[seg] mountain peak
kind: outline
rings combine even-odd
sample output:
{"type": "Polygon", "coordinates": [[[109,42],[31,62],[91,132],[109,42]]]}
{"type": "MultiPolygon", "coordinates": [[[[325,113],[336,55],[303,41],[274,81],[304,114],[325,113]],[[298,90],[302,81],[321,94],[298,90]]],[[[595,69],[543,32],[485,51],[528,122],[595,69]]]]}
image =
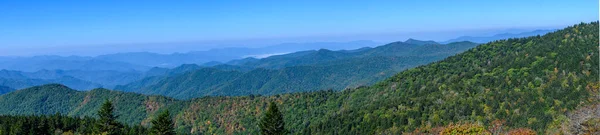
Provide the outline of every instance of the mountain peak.
{"type": "Polygon", "coordinates": [[[405,43],[419,45],[428,45],[435,44],[433,45],[440,44],[436,42],[431,40],[426,41],[418,40],[411,38],[410,38],[405,41],[403,42],[405,43]]]}
{"type": "Polygon", "coordinates": [[[76,91],[72,89],[67,86],[63,85],[64,84],[54,83],[48,83],[50,84],[45,84],[37,86],[29,87],[31,88],[27,88],[25,89],[40,90],[71,90],[76,91]]]}
{"type": "Polygon", "coordinates": [[[320,52],[332,52],[332,51],[327,49],[326,49],[323,48],[316,51],[320,52]]]}

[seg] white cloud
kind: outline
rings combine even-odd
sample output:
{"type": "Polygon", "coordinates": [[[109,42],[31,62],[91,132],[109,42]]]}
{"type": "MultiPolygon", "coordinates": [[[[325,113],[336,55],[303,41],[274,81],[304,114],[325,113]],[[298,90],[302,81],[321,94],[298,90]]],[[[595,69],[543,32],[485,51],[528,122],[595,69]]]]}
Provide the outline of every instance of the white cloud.
{"type": "Polygon", "coordinates": [[[286,52],[282,53],[275,53],[261,54],[251,55],[247,55],[243,56],[243,58],[252,57],[260,59],[265,58],[276,55],[280,55],[287,54],[290,52],[286,52]]]}

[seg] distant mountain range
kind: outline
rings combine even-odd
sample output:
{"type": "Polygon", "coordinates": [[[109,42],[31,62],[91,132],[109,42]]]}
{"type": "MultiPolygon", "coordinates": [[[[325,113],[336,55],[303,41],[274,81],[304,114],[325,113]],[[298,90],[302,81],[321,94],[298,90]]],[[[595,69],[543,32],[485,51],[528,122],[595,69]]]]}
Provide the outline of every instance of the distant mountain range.
{"type": "Polygon", "coordinates": [[[326,48],[337,49],[356,48],[368,46],[373,46],[377,43],[370,41],[354,41],[352,42],[328,42],[283,44],[259,48],[232,48],[214,49],[207,51],[198,51],[186,53],[160,54],[145,52],[122,53],[114,54],[102,55],[95,57],[71,56],[66,57],[60,56],[9,57],[0,57],[0,85],[4,85],[18,89],[39,85],[51,83],[58,83],[63,84],[78,90],[87,90],[100,87],[108,88],[112,88],[117,85],[122,85],[148,77],[167,75],[184,70],[183,68],[199,68],[198,64],[204,67],[214,66],[217,68],[242,70],[247,72],[250,68],[235,67],[228,65],[222,65],[227,61],[233,60],[232,62],[245,60],[256,59],[248,56],[254,56],[266,57],[270,54],[276,54],[280,52],[291,52],[303,50],[326,48]],[[174,68],[172,72],[170,68],[174,68]]]}
{"type": "Polygon", "coordinates": [[[10,70],[0,70],[0,85],[8,86],[9,87],[19,89],[39,85],[53,83],[58,83],[66,85],[78,90],[88,90],[101,87],[111,87],[118,84],[124,83],[131,82],[138,79],[143,77],[141,73],[137,73],[110,71],[91,71],[69,70],[42,70],[35,72],[26,72],[10,70]]]}
{"type": "Polygon", "coordinates": [[[110,61],[101,60],[90,57],[70,56],[71,57],[51,56],[36,56],[32,57],[0,57],[0,69],[13,70],[24,71],[29,72],[33,72],[41,70],[83,70],[87,71],[102,70],[125,71],[143,71],[149,69],[149,67],[122,62],[110,61]]]}
{"type": "Polygon", "coordinates": [[[533,36],[539,35],[543,35],[550,32],[557,31],[555,30],[536,30],[532,31],[519,33],[508,33],[498,34],[491,36],[464,36],[453,39],[441,42],[442,43],[447,43],[463,41],[469,41],[477,43],[485,43],[497,40],[512,38],[519,38],[533,36]]]}
{"type": "Polygon", "coordinates": [[[201,64],[213,61],[222,62],[249,57],[257,57],[262,58],[267,57],[273,54],[279,54],[292,52],[325,48],[334,50],[347,49],[354,49],[362,47],[379,45],[379,43],[363,40],[365,41],[337,42],[294,43],[287,43],[264,47],[256,48],[229,48],[213,49],[205,51],[194,51],[186,53],[161,54],[146,52],[139,52],[121,53],[102,55],[94,57],[72,56],[65,57],[61,56],[45,56],[23,57],[0,57],[1,64],[0,69],[15,70],[33,72],[40,70],[103,70],[126,71],[145,71],[153,67],[161,67],[172,68],[184,64],[201,64]]]}
{"type": "MultiPolygon", "coordinates": [[[[33,72],[41,70],[97,70],[128,71],[145,71],[153,67],[158,67],[173,68],[183,64],[196,64],[204,66],[212,66],[225,63],[229,61],[252,57],[260,59],[274,55],[278,55],[300,51],[324,49],[333,50],[352,50],[367,47],[374,47],[381,44],[377,42],[365,40],[360,41],[340,42],[324,42],[302,43],[286,43],[263,47],[253,48],[234,47],[213,49],[205,51],[195,51],[184,53],[162,54],[146,52],[134,52],[100,55],[95,57],[79,56],[51,56],[17,57],[0,57],[0,69],[15,70],[20,71],[33,72]]],[[[478,43],[483,43],[495,40],[518,37],[541,35],[555,30],[534,30],[536,31],[526,32],[515,34],[508,33],[495,35],[489,37],[465,36],[445,41],[440,43],[446,44],[454,42],[467,41],[478,43]]],[[[433,41],[428,41],[425,43],[436,43],[433,41]]],[[[226,63],[230,65],[236,63],[226,63]]],[[[406,41],[411,43],[410,39],[406,41]]]]}
{"type": "MultiPolygon", "coordinates": [[[[0,57],[0,69],[15,70],[20,71],[33,72],[41,70],[101,70],[124,71],[145,71],[153,67],[173,68],[183,64],[196,64],[204,66],[212,66],[222,64],[232,60],[236,60],[251,57],[259,59],[275,55],[279,55],[301,51],[325,49],[330,50],[352,50],[367,47],[374,47],[382,43],[366,40],[342,42],[323,42],[301,43],[286,43],[262,47],[252,48],[236,47],[220,48],[203,51],[193,51],[185,53],[162,54],[147,52],[131,52],[101,55],[93,57],[83,56],[59,56],[45,55],[29,57],[7,57],[9,56],[0,57]]],[[[454,42],[467,41],[478,43],[484,43],[501,39],[541,35],[555,30],[536,30],[534,31],[513,34],[511,33],[498,34],[493,36],[465,36],[441,42],[440,43],[445,44],[454,42]]],[[[437,43],[433,41],[427,41],[423,43],[430,44],[437,43]]],[[[406,41],[410,43],[411,39],[406,41]]],[[[226,63],[230,65],[235,63],[226,63]]]]}
{"type": "MultiPolygon", "coordinates": [[[[178,98],[186,98],[207,95],[269,94],[300,91],[309,91],[321,89],[333,89],[337,90],[371,84],[376,81],[386,77],[395,72],[418,65],[441,59],[464,49],[444,50],[454,48],[438,48],[444,44],[433,41],[422,41],[414,39],[409,39],[403,42],[397,42],[391,44],[409,44],[404,46],[393,47],[389,45],[373,48],[378,43],[371,41],[334,42],[300,43],[289,43],[257,48],[230,48],[214,49],[207,51],[197,51],[186,53],[160,54],[145,52],[137,52],[102,55],[94,57],[68,56],[0,57],[0,69],[7,69],[0,71],[0,84],[11,88],[18,89],[49,83],[61,83],[78,90],[87,90],[100,87],[107,88],[115,88],[149,94],[157,94],[170,95],[177,92],[178,98]],[[190,71],[197,70],[203,67],[211,68],[212,70],[205,69],[194,73],[198,75],[207,74],[207,77],[214,77],[223,72],[230,72],[232,78],[224,78],[228,82],[220,82],[207,78],[207,82],[214,82],[195,88],[165,86],[161,89],[176,89],[175,92],[162,92],[147,89],[159,89],[157,83],[170,83],[165,85],[175,85],[166,78],[186,77],[185,75],[175,76],[190,71]],[[313,80],[300,82],[285,82],[289,74],[295,74],[298,79],[313,80]],[[344,80],[333,83],[322,83],[313,78],[324,78],[344,80]],[[270,74],[267,78],[251,78],[260,73],[270,74]],[[363,72],[348,73],[342,70],[352,71],[359,67],[363,72]],[[286,84],[290,86],[269,85],[277,81],[281,84],[286,84]],[[327,71],[331,66],[341,69],[336,71],[327,71]],[[249,79],[262,81],[250,83],[244,82],[249,79]],[[209,92],[197,89],[214,89],[209,92]],[[298,87],[294,83],[303,84],[302,88],[298,87]],[[198,92],[194,94],[181,91],[198,92]],[[371,62],[370,67],[364,65],[371,62]],[[301,72],[305,74],[298,74],[294,72],[301,72]],[[237,84],[237,88],[230,87],[237,84]],[[311,68],[320,70],[309,70],[311,68]]],[[[544,34],[551,30],[539,30],[518,34],[501,34],[491,37],[463,37],[449,41],[465,40],[479,42],[509,37],[519,37],[531,35],[544,34]]],[[[194,84],[198,82],[188,82],[194,84]]]]}
{"type": "Polygon", "coordinates": [[[373,48],[362,48],[354,50],[347,50],[333,51],[324,49],[298,52],[282,55],[273,56],[261,59],[245,59],[228,62],[233,65],[217,65],[172,76],[154,77],[147,78],[125,85],[115,86],[116,90],[148,94],[156,94],[185,99],[206,96],[228,96],[257,94],[266,95],[295,92],[302,92],[329,89],[340,90],[362,86],[370,85],[403,70],[442,59],[469,49],[478,44],[470,42],[459,42],[447,44],[440,44],[435,42],[410,39],[404,42],[396,42],[373,48]]]}
{"type": "Polygon", "coordinates": [[[158,76],[167,76],[201,68],[200,66],[196,65],[185,64],[178,67],[171,69],[154,67],[145,72],[131,71],[94,70],[87,71],[85,70],[41,70],[34,72],[27,72],[11,70],[0,70],[0,86],[6,86],[12,88],[20,89],[43,84],[57,83],[66,85],[74,89],[81,90],[90,90],[96,88],[112,88],[117,85],[124,85],[144,78],[158,76]]]}

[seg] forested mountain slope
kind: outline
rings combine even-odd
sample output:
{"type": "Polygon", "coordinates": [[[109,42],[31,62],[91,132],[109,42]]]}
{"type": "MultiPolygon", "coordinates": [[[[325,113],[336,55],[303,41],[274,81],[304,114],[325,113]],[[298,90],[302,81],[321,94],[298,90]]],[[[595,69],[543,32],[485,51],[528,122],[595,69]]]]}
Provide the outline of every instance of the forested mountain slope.
{"type": "MultiPolygon", "coordinates": [[[[147,122],[157,110],[169,109],[175,116],[177,131],[182,133],[205,134],[258,134],[257,123],[268,103],[272,101],[278,103],[284,116],[286,127],[292,134],[396,134],[412,132],[419,133],[439,133],[439,129],[452,129],[452,123],[474,123],[480,132],[491,132],[498,123],[504,123],[501,132],[521,128],[531,129],[541,134],[555,134],[577,130],[569,124],[573,121],[568,113],[575,112],[599,104],[599,70],[598,21],[586,24],[579,24],[542,36],[503,40],[484,44],[457,55],[449,57],[441,61],[410,69],[397,74],[372,86],[350,89],[338,92],[329,91],[306,92],[268,96],[209,97],[186,100],[176,100],[159,96],[144,96],[137,94],[103,90],[93,90],[89,92],[78,92],[59,85],[48,85],[21,90],[0,96],[0,114],[52,114],[58,112],[66,113],[73,116],[90,116],[104,99],[112,100],[117,108],[116,112],[122,117],[118,120],[132,124],[147,122]]],[[[589,121],[592,117],[583,117],[581,121],[589,121]]]]}
{"type": "Polygon", "coordinates": [[[426,128],[430,126],[438,126],[460,121],[480,122],[488,124],[495,120],[505,120],[508,127],[528,127],[541,132],[551,132],[565,122],[565,113],[580,106],[598,102],[598,25],[598,21],[590,24],[580,24],[542,36],[514,39],[502,40],[481,45],[466,52],[448,58],[442,61],[407,70],[369,88],[359,89],[351,93],[344,101],[340,110],[323,122],[314,126],[312,132],[323,133],[368,133],[409,131],[419,128],[426,128]],[[331,129],[348,129],[343,132],[339,132],[331,129]]]}
{"type": "Polygon", "coordinates": [[[0,96],[0,106],[2,106],[2,114],[17,115],[28,115],[33,114],[37,115],[42,114],[53,114],[57,113],[66,114],[72,116],[96,116],[98,107],[107,99],[110,99],[116,105],[117,115],[120,115],[119,120],[128,123],[138,123],[150,115],[146,114],[155,111],[154,107],[156,108],[173,103],[176,101],[170,98],[155,96],[146,96],[138,94],[114,91],[110,91],[105,89],[96,89],[89,91],[77,91],[60,84],[48,84],[46,85],[38,86],[16,91],[0,96]]]}

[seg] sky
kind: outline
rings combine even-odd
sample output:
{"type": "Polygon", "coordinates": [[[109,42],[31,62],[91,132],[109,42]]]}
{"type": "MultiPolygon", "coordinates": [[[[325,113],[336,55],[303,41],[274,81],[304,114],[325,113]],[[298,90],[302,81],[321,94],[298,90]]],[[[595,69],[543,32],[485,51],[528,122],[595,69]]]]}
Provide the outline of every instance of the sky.
{"type": "Polygon", "coordinates": [[[13,55],[38,55],[54,49],[118,47],[143,48],[152,44],[166,45],[171,44],[195,44],[197,49],[211,49],[226,44],[232,46],[256,46],[288,42],[304,42],[370,40],[385,42],[401,40],[413,37],[429,40],[445,40],[463,35],[485,34],[516,29],[556,29],[582,22],[598,21],[598,0],[430,0],[353,1],[349,0],[337,1],[310,0],[294,1],[279,0],[273,1],[239,1],[221,0],[217,1],[199,0],[156,1],[150,0],[137,1],[131,0],[126,1],[120,0],[85,1],[41,0],[37,1],[19,0],[1,0],[0,5],[0,56],[13,55]]]}

